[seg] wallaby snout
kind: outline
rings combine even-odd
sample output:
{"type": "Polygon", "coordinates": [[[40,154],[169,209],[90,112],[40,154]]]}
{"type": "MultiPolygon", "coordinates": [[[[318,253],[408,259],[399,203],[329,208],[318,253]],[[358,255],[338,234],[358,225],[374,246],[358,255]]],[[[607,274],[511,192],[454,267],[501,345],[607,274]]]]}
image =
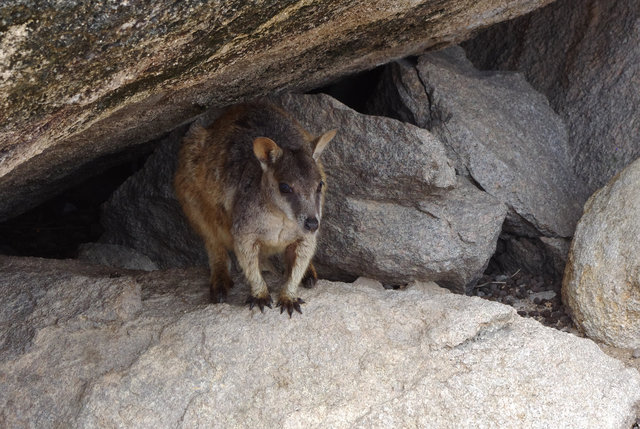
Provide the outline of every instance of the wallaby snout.
{"type": "Polygon", "coordinates": [[[315,217],[309,217],[305,220],[304,225],[305,229],[311,232],[315,232],[318,229],[319,223],[318,219],[315,217]]]}

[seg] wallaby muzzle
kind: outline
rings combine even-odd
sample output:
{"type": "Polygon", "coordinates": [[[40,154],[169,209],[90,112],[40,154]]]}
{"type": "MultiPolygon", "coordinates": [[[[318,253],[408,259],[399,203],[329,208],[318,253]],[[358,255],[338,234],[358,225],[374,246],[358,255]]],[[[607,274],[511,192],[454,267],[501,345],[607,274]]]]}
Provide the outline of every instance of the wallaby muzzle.
{"type": "Polygon", "coordinates": [[[318,219],[315,217],[310,217],[305,220],[304,225],[305,229],[311,232],[315,232],[318,229],[319,223],[318,219]]]}

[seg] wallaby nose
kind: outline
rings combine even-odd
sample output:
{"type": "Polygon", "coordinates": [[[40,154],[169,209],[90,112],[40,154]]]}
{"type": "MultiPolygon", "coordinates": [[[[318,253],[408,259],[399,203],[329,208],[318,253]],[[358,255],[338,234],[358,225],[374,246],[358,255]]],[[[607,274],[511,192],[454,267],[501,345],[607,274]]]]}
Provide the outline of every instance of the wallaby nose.
{"type": "Polygon", "coordinates": [[[319,223],[317,218],[315,217],[310,217],[305,220],[304,224],[305,228],[311,232],[317,231],[319,223]]]}

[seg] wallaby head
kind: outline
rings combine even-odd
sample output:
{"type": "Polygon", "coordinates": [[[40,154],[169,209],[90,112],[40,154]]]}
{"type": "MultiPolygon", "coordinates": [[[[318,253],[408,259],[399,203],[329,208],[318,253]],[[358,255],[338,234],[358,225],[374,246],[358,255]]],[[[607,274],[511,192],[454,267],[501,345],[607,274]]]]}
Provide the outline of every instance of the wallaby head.
{"type": "Polygon", "coordinates": [[[271,205],[280,210],[287,218],[296,223],[301,230],[306,233],[315,233],[319,226],[324,198],[325,184],[325,178],[320,161],[320,156],[326,146],[336,134],[336,130],[331,130],[298,149],[294,150],[279,147],[277,143],[266,137],[259,137],[255,139],[253,145],[254,153],[262,168],[263,174],[261,185],[261,191],[271,205]]]}

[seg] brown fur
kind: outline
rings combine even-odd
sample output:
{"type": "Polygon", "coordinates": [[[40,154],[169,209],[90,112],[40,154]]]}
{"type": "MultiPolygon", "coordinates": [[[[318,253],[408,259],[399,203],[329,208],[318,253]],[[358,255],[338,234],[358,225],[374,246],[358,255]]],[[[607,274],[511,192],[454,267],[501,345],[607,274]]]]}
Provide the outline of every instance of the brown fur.
{"type": "Polygon", "coordinates": [[[229,272],[229,252],[233,251],[251,288],[249,303],[261,307],[270,306],[271,298],[260,271],[260,261],[275,253],[284,253],[287,270],[287,280],[281,291],[278,304],[291,315],[293,310],[300,311],[297,289],[300,282],[312,286],[318,277],[310,260],[315,252],[317,229],[322,214],[326,178],[318,158],[326,145],[336,133],[332,130],[315,139],[284,111],[266,103],[234,105],[208,128],[194,127],[185,138],[179,154],[178,168],[174,180],[174,187],[185,214],[196,231],[204,239],[211,271],[211,299],[217,303],[233,285],[229,272]]]}

